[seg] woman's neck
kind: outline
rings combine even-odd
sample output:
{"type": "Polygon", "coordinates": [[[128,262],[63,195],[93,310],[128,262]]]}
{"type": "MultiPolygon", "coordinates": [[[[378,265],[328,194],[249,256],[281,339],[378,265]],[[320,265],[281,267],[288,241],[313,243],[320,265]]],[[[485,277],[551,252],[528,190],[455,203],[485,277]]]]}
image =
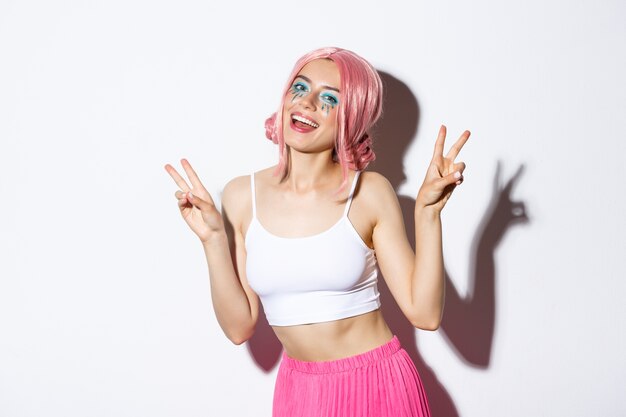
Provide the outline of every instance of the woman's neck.
{"type": "Polygon", "coordinates": [[[290,149],[290,155],[289,172],[284,182],[292,191],[299,192],[305,192],[316,189],[321,187],[325,188],[332,184],[335,188],[341,180],[341,165],[332,160],[332,149],[327,152],[315,153],[310,154],[297,152],[290,149]]]}

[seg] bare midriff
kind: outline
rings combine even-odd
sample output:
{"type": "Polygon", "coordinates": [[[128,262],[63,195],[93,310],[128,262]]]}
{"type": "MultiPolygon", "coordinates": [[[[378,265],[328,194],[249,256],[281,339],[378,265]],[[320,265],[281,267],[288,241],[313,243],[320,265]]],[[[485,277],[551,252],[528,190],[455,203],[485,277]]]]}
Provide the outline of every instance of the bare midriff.
{"type": "Polygon", "coordinates": [[[304,361],[329,361],[353,356],[376,348],[390,341],[393,335],[382,315],[380,309],[371,312],[356,316],[334,321],[310,324],[289,326],[273,326],[273,330],[283,346],[287,355],[292,358],[304,361]]]}

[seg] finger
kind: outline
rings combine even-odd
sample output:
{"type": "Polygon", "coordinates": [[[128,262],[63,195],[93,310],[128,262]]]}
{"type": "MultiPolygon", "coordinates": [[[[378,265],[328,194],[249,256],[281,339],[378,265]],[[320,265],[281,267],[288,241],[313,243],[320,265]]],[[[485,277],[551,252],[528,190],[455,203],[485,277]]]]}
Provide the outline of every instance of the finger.
{"type": "Polygon", "coordinates": [[[459,162],[454,164],[453,163],[452,170],[453,172],[458,171],[459,171],[462,175],[466,167],[466,164],[463,162],[459,162]]]}
{"type": "Polygon", "coordinates": [[[469,138],[471,134],[471,132],[467,130],[463,132],[463,133],[451,148],[446,156],[446,158],[450,158],[453,162],[469,138]]]}
{"type": "Polygon", "coordinates": [[[174,180],[181,190],[186,191],[190,190],[191,189],[188,185],[184,179],[176,170],[176,169],[169,164],[165,164],[165,168],[168,173],[174,180]]]}
{"type": "Polygon", "coordinates": [[[445,142],[446,130],[447,132],[446,126],[442,124],[439,131],[437,139],[435,145],[434,153],[433,154],[433,158],[436,158],[440,156],[443,156],[443,151],[445,142]]]}
{"type": "Polygon", "coordinates": [[[433,161],[429,167],[429,173],[431,177],[439,178],[444,177],[448,173],[453,173],[459,171],[462,175],[467,165],[463,162],[459,162],[448,165],[444,167],[442,164],[437,163],[437,161],[433,161]]]}
{"type": "Polygon", "coordinates": [[[188,201],[200,210],[202,211],[206,211],[212,208],[214,205],[202,199],[190,191],[189,191],[184,194],[188,201]]]}
{"type": "Polygon", "coordinates": [[[179,207],[179,208],[183,208],[183,206],[188,206],[189,204],[188,200],[185,198],[181,198],[183,199],[179,199],[177,203],[179,207]]]}
{"type": "Polygon", "coordinates": [[[197,175],[195,171],[190,164],[186,159],[181,159],[181,163],[191,182],[194,188],[195,189],[199,189],[205,191],[206,191],[202,183],[197,175]]]}
{"type": "Polygon", "coordinates": [[[445,187],[453,184],[458,185],[463,182],[463,176],[461,172],[460,171],[456,171],[452,173],[441,178],[440,183],[441,188],[445,188],[445,187]]]}

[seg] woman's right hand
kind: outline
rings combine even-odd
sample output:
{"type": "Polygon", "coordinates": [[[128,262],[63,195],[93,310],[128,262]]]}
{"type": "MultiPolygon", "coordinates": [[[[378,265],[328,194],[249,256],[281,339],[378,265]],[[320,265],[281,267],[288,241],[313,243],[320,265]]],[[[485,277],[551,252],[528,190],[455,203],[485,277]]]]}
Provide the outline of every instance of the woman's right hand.
{"type": "Polygon", "coordinates": [[[224,228],[223,220],[210,195],[187,160],[182,158],[181,163],[193,187],[190,187],[182,176],[169,164],[164,165],[166,170],[180,188],[175,194],[181,214],[186,222],[192,230],[200,239],[204,243],[223,232],[224,228]]]}

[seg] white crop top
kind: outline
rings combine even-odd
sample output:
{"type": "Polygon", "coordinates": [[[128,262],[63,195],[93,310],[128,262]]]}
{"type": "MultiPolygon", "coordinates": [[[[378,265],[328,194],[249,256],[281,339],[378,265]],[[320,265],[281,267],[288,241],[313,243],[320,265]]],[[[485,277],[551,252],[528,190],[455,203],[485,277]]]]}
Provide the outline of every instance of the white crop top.
{"type": "Polygon", "coordinates": [[[252,220],[246,233],[245,244],[247,253],[246,272],[249,285],[260,297],[269,324],[275,326],[287,326],[331,321],[363,314],[377,309],[381,306],[377,286],[377,263],[374,250],[367,247],[348,218],[348,213],[359,176],[360,170],[355,176],[342,217],[326,231],[311,236],[295,238],[279,237],[267,231],[257,220],[254,175],[251,175],[252,205],[252,220]]]}

